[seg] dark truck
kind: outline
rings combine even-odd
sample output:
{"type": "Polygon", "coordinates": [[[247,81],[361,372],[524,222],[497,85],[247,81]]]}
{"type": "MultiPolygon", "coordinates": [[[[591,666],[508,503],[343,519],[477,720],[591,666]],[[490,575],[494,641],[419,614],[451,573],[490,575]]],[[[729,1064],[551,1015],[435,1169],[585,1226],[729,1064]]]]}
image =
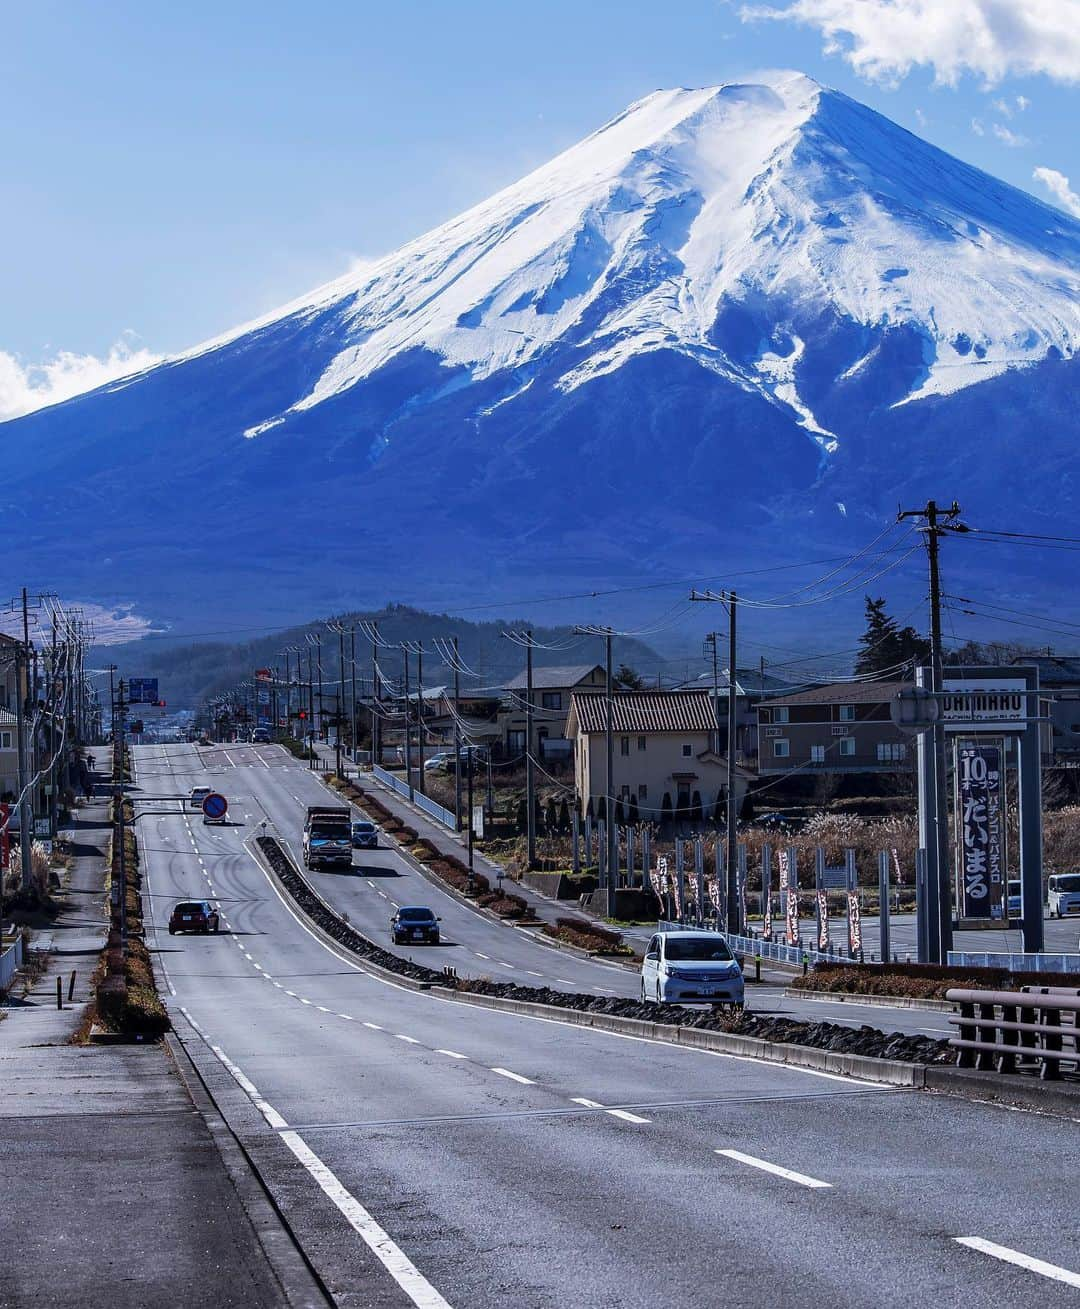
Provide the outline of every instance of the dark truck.
{"type": "Polygon", "coordinates": [[[303,854],[305,866],[310,869],[328,865],[352,866],[352,834],[350,809],[342,806],[311,806],[307,810],[303,836],[303,854]]]}

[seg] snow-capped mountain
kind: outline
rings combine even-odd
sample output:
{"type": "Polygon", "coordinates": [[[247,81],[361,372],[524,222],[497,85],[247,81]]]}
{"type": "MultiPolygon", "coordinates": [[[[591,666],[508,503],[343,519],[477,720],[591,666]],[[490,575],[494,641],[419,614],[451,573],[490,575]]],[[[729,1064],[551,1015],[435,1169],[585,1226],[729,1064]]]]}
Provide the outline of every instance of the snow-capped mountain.
{"type": "MultiPolygon", "coordinates": [[[[934,148],[863,106],[796,73],[782,73],[716,88],[655,92],[517,184],[386,257],[262,319],[123,381],[4,426],[9,465],[32,473],[8,479],[10,511],[26,525],[9,544],[18,556],[29,530],[53,565],[104,595],[140,600],[171,616],[190,612],[207,567],[220,577],[210,605],[255,610],[253,584],[273,581],[283,616],[390,595],[458,604],[481,584],[502,596],[535,594],[537,576],[567,589],[767,563],[863,538],[900,493],[967,498],[977,512],[1014,511],[1025,497],[1020,473],[1051,475],[1066,516],[1074,501],[1076,353],[1080,335],[1080,223],[934,148]],[[87,549],[65,561],[52,536],[73,509],[87,518],[87,549]]],[[[1058,508],[1032,486],[1030,509],[1045,514],[1058,508]]]]}

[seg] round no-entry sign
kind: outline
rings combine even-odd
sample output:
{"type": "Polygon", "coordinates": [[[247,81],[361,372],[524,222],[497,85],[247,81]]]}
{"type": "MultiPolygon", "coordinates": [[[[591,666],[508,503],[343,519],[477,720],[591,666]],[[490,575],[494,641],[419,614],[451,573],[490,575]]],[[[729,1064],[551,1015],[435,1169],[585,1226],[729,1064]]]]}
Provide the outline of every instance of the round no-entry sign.
{"type": "Polygon", "coordinates": [[[228,808],[228,802],[222,794],[212,792],[204,798],[202,807],[205,818],[216,820],[224,818],[228,808]]]}

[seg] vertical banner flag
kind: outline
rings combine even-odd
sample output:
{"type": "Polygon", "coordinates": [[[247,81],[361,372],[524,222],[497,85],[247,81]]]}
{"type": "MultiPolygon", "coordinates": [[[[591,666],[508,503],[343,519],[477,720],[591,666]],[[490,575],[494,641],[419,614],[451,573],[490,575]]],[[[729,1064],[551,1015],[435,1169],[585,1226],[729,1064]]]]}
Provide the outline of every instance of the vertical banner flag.
{"type": "Polygon", "coordinates": [[[765,843],[762,848],[761,859],[763,930],[764,937],[771,940],[772,930],[772,897],[771,874],[771,847],[765,843]]]}
{"type": "Polygon", "coordinates": [[[707,880],[707,889],[710,902],[717,917],[722,917],[723,909],[721,896],[720,881],[719,876],[715,876],[707,880]]]}
{"type": "Polygon", "coordinates": [[[986,919],[1002,917],[1003,900],[1004,840],[1002,794],[1001,749],[999,745],[958,744],[955,769],[957,801],[957,862],[958,898],[963,918],[986,919]]]}
{"type": "Polygon", "coordinates": [[[848,908],[848,936],[849,952],[853,958],[860,956],[862,949],[861,911],[857,889],[850,889],[847,894],[848,908]]]}
{"type": "Polygon", "coordinates": [[[816,899],[818,922],[818,950],[825,953],[829,947],[829,925],[827,891],[819,888],[816,893],[816,899]]]}
{"type": "Polygon", "coordinates": [[[797,946],[799,942],[799,921],[797,871],[790,848],[785,848],[778,851],[779,874],[782,907],[785,915],[785,923],[786,941],[789,946],[797,946]]]}
{"type": "Polygon", "coordinates": [[[668,862],[666,856],[658,856],[656,867],[650,874],[652,886],[661,906],[661,912],[666,914],[665,896],[667,889],[667,878],[668,862]]]}

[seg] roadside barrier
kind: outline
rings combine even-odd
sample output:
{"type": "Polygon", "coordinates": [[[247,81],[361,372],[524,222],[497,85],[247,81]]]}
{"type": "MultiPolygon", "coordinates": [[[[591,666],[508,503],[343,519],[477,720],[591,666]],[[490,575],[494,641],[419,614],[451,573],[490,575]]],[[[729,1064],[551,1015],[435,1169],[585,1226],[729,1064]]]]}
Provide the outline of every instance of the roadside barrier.
{"type": "Polygon", "coordinates": [[[23,940],[21,931],[12,944],[0,954],[0,992],[4,992],[9,989],[16,973],[23,963],[23,940]]]}
{"type": "Polygon", "coordinates": [[[1062,988],[1039,987],[1017,992],[953,988],[946,991],[946,999],[957,1005],[959,1012],[948,1020],[959,1029],[949,1044],[958,1050],[957,1066],[1009,1074],[1037,1067],[1041,1080],[1060,1080],[1062,1063],[1071,1063],[1080,1071],[1080,993],[1062,988]]]}
{"type": "Polygon", "coordinates": [[[456,832],[456,820],[453,813],[428,798],[393,774],[376,765],[372,769],[372,773],[378,781],[389,787],[404,798],[410,801],[436,821],[456,832]]]}

